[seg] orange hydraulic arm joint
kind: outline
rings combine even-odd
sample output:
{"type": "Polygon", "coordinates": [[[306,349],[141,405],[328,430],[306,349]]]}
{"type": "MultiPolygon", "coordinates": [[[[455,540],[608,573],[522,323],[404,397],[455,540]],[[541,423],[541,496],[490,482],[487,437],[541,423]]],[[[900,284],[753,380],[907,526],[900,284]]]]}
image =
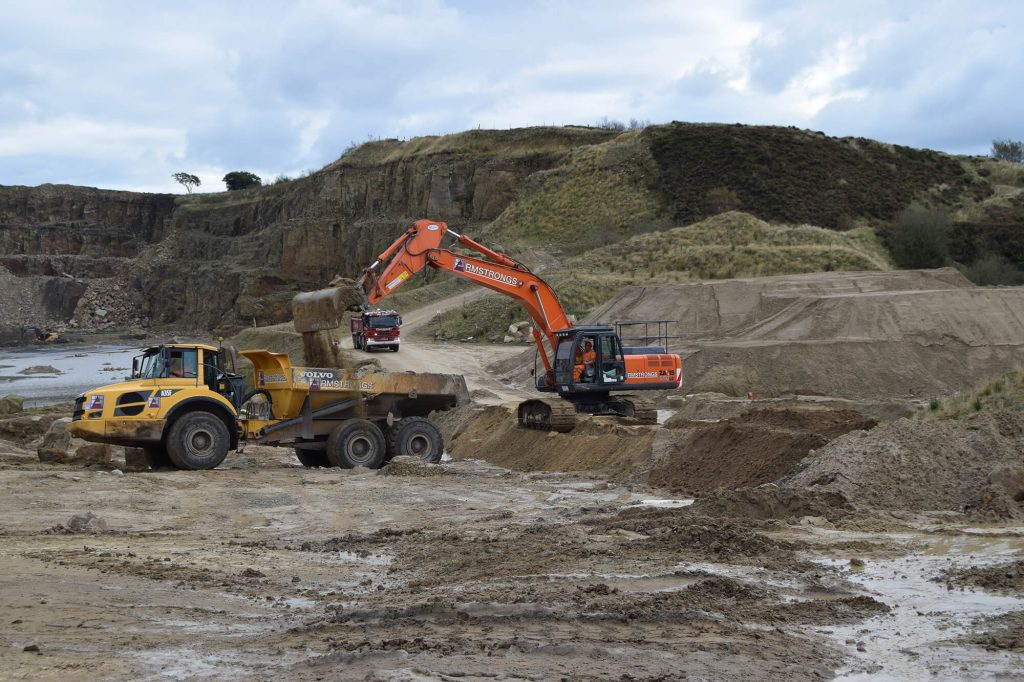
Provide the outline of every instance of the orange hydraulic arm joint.
{"type": "Polygon", "coordinates": [[[382,253],[364,272],[361,282],[364,297],[369,305],[375,305],[426,266],[445,271],[516,299],[534,321],[533,334],[546,370],[551,370],[551,360],[543,343],[545,336],[552,351],[557,345],[555,332],[573,326],[553,289],[545,282],[522,264],[506,255],[488,248],[467,236],[458,234],[443,222],[419,220],[382,253]],[[480,258],[456,253],[439,245],[445,233],[455,237],[461,245],[484,256],[480,258]],[[383,268],[378,276],[375,269],[382,264],[383,268]]]}

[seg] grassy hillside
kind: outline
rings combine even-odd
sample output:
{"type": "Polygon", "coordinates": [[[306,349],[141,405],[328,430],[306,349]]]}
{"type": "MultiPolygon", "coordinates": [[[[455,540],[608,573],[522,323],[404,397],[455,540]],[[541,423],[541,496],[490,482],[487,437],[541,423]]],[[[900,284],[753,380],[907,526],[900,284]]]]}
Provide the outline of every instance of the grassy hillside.
{"type": "Polygon", "coordinates": [[[963,206],[967,198],[980,199],[991,194],[991,188],[978,176],[970,173],[957,157],[936,152],[885,144],[863,138],[833,138],[820,133],[789,128],[676,123],[648,128],[644,133],[659,171],[659,182],[678,225],[706,217],[708,191],[721,186],[735,192],[740,208],[766,220],[796,223],[810,223],[830,228],[842,228],[851,219],[889,220],[915,199],[929,198],[954,209],[963,206]]]}
{"type": "MultiPolygon", "coordinates": [[[[829,271],[888,270],[893,266],[870,228],[859,228],[845,232],[836,232],[808,225],[773,225],[735,210],[689,226],[635,236],[619,243],[592,249],[569,259],[544,274],[569,312],[581,318],[598,305],[611,298],[625,285],[829,271]]],[[[461,339],[471,336],[480,341],[500,340],[510,323],[525,319],[525,315],[513,300],[501,297],[483,299],[439,316],[418,333],[422,336],[443,339],[461,339]]]]}
{"type": "Polygon", "coordinates": [[[1024,411],[1024,369],[1019,369],[981,387],[972,392],[958,395],[945,401],[933,401],[924,414],[936,418],[956,418],[977,412],[1024,411]]]}
{"type": "Polygon", "coordinates": [[[630,131],[601,144],[578,147],[570,153],[564,166],[553,170],[534,174],[523,189],[522,198],[508,207],[480,236],[511,250],[528,245],[541,245],[561,251],[579,251],[622,240],[638,233],[665,228],[671,225],[667,209],[656,185],[651,181],[657,170],[639,131],[630,131]]]}

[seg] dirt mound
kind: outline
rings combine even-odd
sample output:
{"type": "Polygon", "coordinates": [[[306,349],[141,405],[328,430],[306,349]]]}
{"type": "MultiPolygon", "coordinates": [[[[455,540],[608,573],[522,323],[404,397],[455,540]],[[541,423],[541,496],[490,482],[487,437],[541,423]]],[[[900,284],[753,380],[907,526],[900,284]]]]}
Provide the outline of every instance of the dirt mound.
{"type": "Polygon", "coordinates": [[[979,567],[975,566],[944,571],[942,575],[935,578],[935,582],[945,582],[951,589],[964,587],[979,588],[987,591],[1008,594],[1019,594],[1024,593],[1024,559],[1013,562],[991,566],[979,567]]]}
{"type": "Polygon", "coordinates": [[[513,408],[504,405],[487,407],[475,413],[471,420],[451,440],[450,453],[454,459],[478,458],[517,471],[601,471],[614,480],[622,480],[632,476],[649,461],[655,433],[651,428],[616,424],[614,418],[581,418],[573,431],[567,434],[520,428],[513,408]]]}
{"type": "Polygon", "coordinates": [[[828,273],[628,288],[589,316],[588,320],[670,319],[678,322],[673,331],[681,340],[676,348],[684,358],[684,391],[744,395],[749,391],[762,398],[793,394],[822,395],[860,399],[882,399],[946,395],[975,386],[979,381],[996,377],[1019,366],[1024,348],[1024,288],[975,288],[953,269],[883,273],[828,273]]]}
{"type": "Polygon", "coordinates": [[[693,494],[703,493],[719,488],[751,487],[774,481],[788,471],[812,450],[845,433],[875,427],[875,422],[854,411],[818,409],[801,409],[756,410],[723,422],[697,427],[655,464],[648,477],[651,485],[693,494]]]}
{"type": "Polygon", "coordinates": [[[1024,611],[1016,611],[997,616],[984,618],[975,623],[974,631],[955,640],[958,643],[974,645],[991,652],[1007,651],[1012,652],[1024,652],[1024,611]]]}
{"type": "Polygon", "coordinates": [[[756,519],[788,519],[806,517],[823,517],[827,519],[843,515],[851,509],[847,499],[838,493],[806,491],[781,488],[772,485],[734,490],[716,490],[699,498],[693,505],[694,512],[715,517],[756,519]]]}
{"type": "Polygon", "coordinates": [[[882,424],[872,430],[849,433],[834,440],[806,459],[779,482],[785,487],[839,493],[854,503],[882,509],[918,511],[933,510],[968,510],[979,506],[983,494],[990,485],[990,475],[995,471],[1024,464],[1024,414],[1001,413],[991,414],[982,413],[958,420],[920,420],[902,419],[882,424]]]}

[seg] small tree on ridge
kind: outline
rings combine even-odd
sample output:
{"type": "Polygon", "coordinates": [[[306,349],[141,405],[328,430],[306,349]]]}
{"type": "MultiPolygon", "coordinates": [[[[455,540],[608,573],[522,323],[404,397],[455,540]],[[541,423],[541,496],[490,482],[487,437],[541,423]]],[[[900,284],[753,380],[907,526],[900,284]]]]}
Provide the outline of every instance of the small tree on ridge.
{"type": "Polygon", "coordinates": [[[193,187],[197,187],[201,185],[200,179],[195,175],[183,172],[173,173],[172,176],[175,181],[184,186],[190,195],[193,187]]]}

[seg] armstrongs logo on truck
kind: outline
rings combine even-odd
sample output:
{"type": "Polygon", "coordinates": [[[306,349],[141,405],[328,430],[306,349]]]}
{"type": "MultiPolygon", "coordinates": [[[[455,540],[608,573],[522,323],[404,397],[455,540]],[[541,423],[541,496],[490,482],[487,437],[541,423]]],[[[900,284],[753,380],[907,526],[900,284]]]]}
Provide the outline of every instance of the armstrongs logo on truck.
{"type": "Polygon", "coordinates": [[[293,385],[298,386],[307,385],[310,391],[323,390],[348,390],[371,391],[375,388],[375,382],[349,378],[337,370],[327,369],[293,368],[293,385]]]}

